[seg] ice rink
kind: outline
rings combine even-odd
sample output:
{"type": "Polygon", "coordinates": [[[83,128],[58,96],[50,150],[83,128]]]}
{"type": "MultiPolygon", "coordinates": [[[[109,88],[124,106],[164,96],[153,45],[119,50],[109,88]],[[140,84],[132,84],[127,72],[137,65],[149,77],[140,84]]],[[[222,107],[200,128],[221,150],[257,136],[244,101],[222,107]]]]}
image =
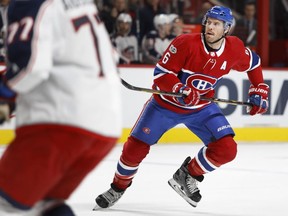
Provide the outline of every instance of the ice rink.
{"type": "Polygon", "coordinates": [[[111,208],[97,211],[91,211],[95,204],[95,197],[109,188],[115,171],[117,161],[122,151],[122,145],[117,145],[114,149],[105,159],[85,180],[70,198],[68,202],[78,216],[172,216],[288,216],[288,143],[238,143],[238,154],[236,159],[232,162],[223,166],[216,171],[206,175],[204,181],[198,185],[202,195],[202,199],[197,208],[193,208],[172,189],[167,182],[182,163],[187,156],[192,156],[196,154],[202,145],[200,144],[159,144],[152,147],[149,154],[145,159],[141,165],[131,187],[125,193],[121,200],[111,208]]]}

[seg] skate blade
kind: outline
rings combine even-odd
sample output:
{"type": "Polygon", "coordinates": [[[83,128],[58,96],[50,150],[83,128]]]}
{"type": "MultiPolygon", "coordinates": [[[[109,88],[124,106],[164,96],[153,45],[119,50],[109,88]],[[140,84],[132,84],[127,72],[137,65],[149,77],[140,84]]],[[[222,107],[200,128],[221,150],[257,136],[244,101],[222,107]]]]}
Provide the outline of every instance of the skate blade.
{"type": "Polygon", "coordinates": [[[172,178],[173,179],[168,180],[168,184],[172,187],[173,190],[177,192],[180,196],[192,206],[195,207],[197,206],[197,202],[194,201],[189,198],[183,191],[180,187],[178,183],[172,178]]]}
{"type": "Polygon", "coordinates": [[[94,208],[91,210],[96,211],[102,209],[104,208],[102,208],[96,204],[94,208]]]}

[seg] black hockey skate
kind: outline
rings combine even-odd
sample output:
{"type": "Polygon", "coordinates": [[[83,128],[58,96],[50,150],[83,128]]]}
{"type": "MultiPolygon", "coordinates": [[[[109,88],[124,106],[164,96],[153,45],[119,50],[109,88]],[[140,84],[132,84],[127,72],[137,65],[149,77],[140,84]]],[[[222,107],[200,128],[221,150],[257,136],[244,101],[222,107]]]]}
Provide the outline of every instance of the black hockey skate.
{"type": "Polygon", "coordinates": [[[111,188],[105,192],[99,195],[95,200],[97,204],[93,209],[94,210],[96,210],[100,208],[108,208],[112,206],[121,198],[125,191],[126,190],[121,190],[117,188],[112,184],[111,183],[111,188]]]}
{"type": "Polygon", "coordinates": [[[188,164],[191,159],[192,158],[188,157],[186,159],[181,166],[175,173],[173,176],[173,178],[168,181],[168,184],[183,198],[191,205],[196,208],[198,202],[200,201],[202,197],[200,193],[200,191],[197,186],[198,182],[202,182],[204,178],[204,176],[203,175],[194,177],[189,174],[187,167],[188,164]]]}

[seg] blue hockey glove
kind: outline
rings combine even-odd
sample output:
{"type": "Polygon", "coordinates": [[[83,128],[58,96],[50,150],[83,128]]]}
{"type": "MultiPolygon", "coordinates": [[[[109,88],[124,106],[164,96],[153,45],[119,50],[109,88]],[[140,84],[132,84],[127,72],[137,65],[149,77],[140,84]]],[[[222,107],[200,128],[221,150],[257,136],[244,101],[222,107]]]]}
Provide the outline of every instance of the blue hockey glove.
{"type": "Polygon", "coordinates": [[[250,85],[249,92],[249,99],[248,101],[253,105],[251,109],[251,107],[247,107],[247,111],[250,115],[261,114],[265,113],[268,109],[269,104],[268,101],[269,86],[268,85],[264,83],[261,83],[256,86],[250,85]]]}
{"type": "Polygon", "coordinates": [[[7,86],[4,75],[1,75],[0,78],[0,101],[7,101],[12,102],[10,101],[15,101],[16,93],[7,86]]]}
{"type": "Polygon", "coordinates": [[[198,91],[194,90],[191,88],[182,84],[177,86],[174,91],[180,93],[184,95],[183,97],[176,97],[175,99],[181,104],[185,106],[194,106],[198,104],[200,100],[200,95],[198,91]]]}

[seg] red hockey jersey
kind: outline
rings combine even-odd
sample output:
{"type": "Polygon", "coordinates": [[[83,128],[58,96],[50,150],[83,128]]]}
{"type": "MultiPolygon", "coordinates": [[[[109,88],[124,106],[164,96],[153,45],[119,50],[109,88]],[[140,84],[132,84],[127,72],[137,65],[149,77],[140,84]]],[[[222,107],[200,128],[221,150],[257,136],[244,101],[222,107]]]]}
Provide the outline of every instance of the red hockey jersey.
{"type": "MultiPolygon", "coordinates": [[[[233,36],[229,36],[224,39],[220,49],[216,50],[210,51],[205,47],[205,43],[202,34],[183,34],[173,40],[157,64],[154,71],[154,84],[152,88],[165,91],[172,91],[176,84],[180,82],[199,91],[202,96],[214,89],[220,79],[227,74],[233,69],[237,71],[244,72],[259,70],[261,73],[257,73],[258,78],[250,81],[255,85],[259,82],[263,82],[263,79],[260,64],[260,59],[258,55],[245,47],[242,41],[238,38],[233,36]]],[[[210,103],[203,100],[196,106],[184,106],[179,103],[172,97],[160,95],[154,95],[154,97],[160,105],[178,113],[185,113],[197,110],[210,103]]]]}

